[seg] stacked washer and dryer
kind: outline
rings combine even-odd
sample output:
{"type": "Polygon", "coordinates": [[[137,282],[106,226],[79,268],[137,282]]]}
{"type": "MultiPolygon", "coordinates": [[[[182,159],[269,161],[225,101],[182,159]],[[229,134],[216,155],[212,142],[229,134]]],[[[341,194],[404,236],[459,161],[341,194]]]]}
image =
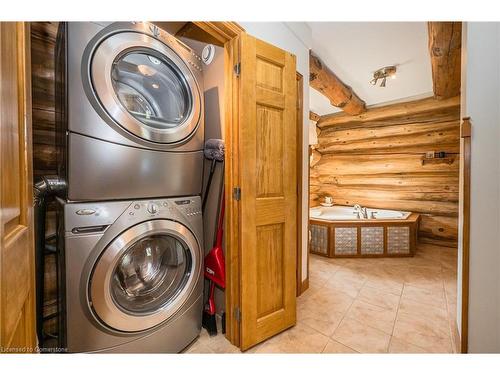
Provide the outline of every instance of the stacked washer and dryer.
{"type": "Polygon", "coordinates": [[[108,23],[62,23],[58,34],[56,64],[56,109],[59,132],[59,174],[67,184],[66,196],[59,199],[58,232],[60,252],[60,274],[63,341],[69,352],[179,352],[197,337],[201,328],[203,288],[202,265],[203,259],[201,203],[204,130],[202,72],[200,59],[181,41],[150,23],[108,23]]]}

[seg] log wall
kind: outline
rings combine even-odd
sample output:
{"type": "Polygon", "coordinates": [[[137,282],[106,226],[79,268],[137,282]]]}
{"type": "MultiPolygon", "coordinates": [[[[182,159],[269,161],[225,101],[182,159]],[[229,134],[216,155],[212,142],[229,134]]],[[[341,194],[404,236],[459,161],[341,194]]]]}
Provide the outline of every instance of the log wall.
{"type": "MultiPolygon", "coordinates": [[[[57,22],[31,22],[32,102],[33,174],[35,183],[41,175],[57,175],[56,138],[55,113],[55,82],[54,59],[55,46],[58,24],[57,22]]],[[[45,278],[45,301],[44,316],[48,316],[55,312],[57,299],[55,261],[54,256],[49,256],[47,260],[45,278]]],[[[56,224],[55,219],[55,206],[53,201],[48,203],[48,208],[46,224],[47,234],[55,233],[56,224]]],[[[54,334],[57,332],[57,319],[49,319],[44,322],[44,328],[46,332],[54,334]]]]}
{"type": "Polygon", "coordinates": [[[456,247],[457,242],[459,183],[459,98],[453,98],[446,102],[429,99],[405,103],[403,111],[401,103],[370,110],[364,115],[356,116],[336,115],[321,124],[317,150],[322,156],[310,170],[310,200],[311,207],[319,204],[319,200],[325,195],[332,195],[336,204],[347,205],[359,204],[369,207],[417,212],[422,215],[419,236],[421,241],[456,247]],[[446,152],[446,158],[429,162],[423,160],[427,151],[446,152]],[[370,116],[370,111],[377,112],[370,116]]]}
{"type": "Polygon", "coordinates": [[[54,59],[55,45],[58,23],[56,22],[33,22],[31,25],[31,48],[32,70],[32,95],[33,117],[33,141],[34,173],[35,181],[38,176],[56,173],[55,120],[55,106],[54,59]]]}

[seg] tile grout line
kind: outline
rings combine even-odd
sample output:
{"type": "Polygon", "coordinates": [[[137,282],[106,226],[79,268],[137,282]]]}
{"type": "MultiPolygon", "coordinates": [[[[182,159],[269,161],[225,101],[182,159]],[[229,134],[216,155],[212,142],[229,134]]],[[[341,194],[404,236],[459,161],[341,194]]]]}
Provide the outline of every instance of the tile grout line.
{"type": "Polygon", "coordinates": [[[388,350],[389,351],[392,341],[392,340],[394,336],[394,332],[397,319],[398,319],[400,306],[404,291],[406,282],[404,280],[403,285],[403,286],[401,290],[399,298],[398,305],[394,322],[391,335],[390,334],[390,339],[389,343],[388,350]]]}
{"type": "MultiPolygon", "coordinates": [[[[419,348],[425,351],[425,352],[429,352],[429,349],[422,347],[419,345],[415,344],[403,339],[398,338],[398,340],[400,340],[407,343],[419,348]]],[[[398,307],[398,312],[396,317],[396,321],[399,314],[399,309],[404,292],[405,286],[407,285],[406,281],[403,284],[403,290],[402,288],[400,303],[398,307]]],[[[443,279],[441,276],[441,281],[443,290],[444,292],[444,284],[443,279]]],[[[425,305],[429,306],[431,306],[420,301],[415,301],[425,305]]],[[[440,274],[442,271],[442,266],[440,262],[440,274]]],[[[392,337],[393,337],[394,337],[394,331],[395,325],[393,329],[393,333],[392,337]]],[[[409,283],[408,285],[411,286],[416,287],[409,283]]],[[[406,313],[401,312],[401,314],[404,314],[409,315],[406,313]]],[[[414,300],[410,298],[410,300],[414,301],[416,300],[414,300]]],[[[423,288],[415,287],[419,289],[423,288]]],[[[391,337],[391,342],[392,340],[393,339],[391,337]]],[[[449,326],[449,321],[448,324],[449,326]]]]}
{"type": "Polygon", "coordinates": [[[352,306],[357,299],[359,295],[361,290],[364,286],[367,280],[366,279],[363,283],[363,284],[358,291],[358,292],[349,306],[344,313],[342,317],[342,318],[334,331],[330,337],[331,338],[335,332],[342,323],[344,321],[345,317],[352,306]]]}
{"type": "Polygon", "coordinates": [[[449,340],[451,345],[452,353],[456,353],[454,342],[454,335],[452,331],[452,322],[450,318],[449,301],[448,294],[444,285],[443,268],[441,261],[440,260],[441,270],[441,277],[445,302],[448,326],[449,340]]]}
{"type": "MultiPolygon", "coordinates": [[[[318,330],[317,328],[309,326],[307,323],[302,323],[304,324],[326,338],[327,338],[327,341],[322,349],[321,354],[329,354],[324,352],[330,341],[334,341],[350,349],[359,354],[360,352],[349,346],[337,340],[332,338],[335,331],[340,325],[348,311],[356,299],[359,295],[361,289],[365,284],[367,280],[365,281],[359,290],[358,293],[349,307],[343,315],[341,319],[334,329],[331,335],[326,335],[318,330]]],[[[335,276],[343,267],[339,265],[335,265],[328,262],[328,265],[334,266],[335,270],[331,276],[323,283],[322,288],[324,288],[329,281],[335,277],[335,276]]],[[[318,294],[322,291],[320,290],[313,294],[318,294]]]]}
{"type": "MultiPolygon", "coordinates": [[[[321,352],[323,354],[326,347],[331,339],[331,335],[329,336],[320,331],[316,328],[311,326],[306,323],[301,323],[303,324],[317,332],[319,334],[327,338],[327,341],[321,352]]],[[[334,266],[336,269],[333,273],[324,283],[321,287],[322,288],[324,288],[328,281],[334,277],[341,267],[342,266],[338,266],[328,263],[329,266],[334,266]]],[[[320,294],[321,290],[321,289],[317,291],[312,295],[320,294]]],[[[332,333],[333,336],[333,334],[340,324],[340,321],[339,323],[335,328],[332,333]]],[[[349,346],[345,345],[346,346],[350,349],[355,350],[349,347],[349,346]]],[[[343,345],[345,344],[340,343],[343,345]]]]}
{"type": "Polygon", "coordinates": [[[353,300],[349,306],[346,310],[342,317],[342,318],[337,326],[329,337],[329,339],[332,339],[353,350],[357,352],[357,353],[361,353],[340,341],[336,339],[333,339],[333,336],[342,323],[344,321],[345,317],[358,297],[362,288],[363,288],[366,283],[368,279],[366,279],[363,283],[363,284],[358,291],[358,292],[355,298],[353,298],[353,300]]]}
{"type": "MultiPolygon", "coordinates": [[[[361,353],[348,345],[345,344],[335,339],[329,338],[329,341],[334,341],[352,350],[358,354],[362,354],[361,353]]],[[[323,349],[322,353],[327,354],[335,354],[333,353],[324,353],[324,351],[329,342],[328,342],[323,349]]],[[[339,354],[348,354],[346,353],[336,353],[339,354]]]]}

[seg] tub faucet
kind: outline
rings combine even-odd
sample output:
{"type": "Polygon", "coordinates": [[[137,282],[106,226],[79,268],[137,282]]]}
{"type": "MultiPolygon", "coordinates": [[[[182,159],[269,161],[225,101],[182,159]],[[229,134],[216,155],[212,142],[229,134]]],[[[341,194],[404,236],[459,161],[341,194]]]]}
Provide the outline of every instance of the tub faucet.
{"type": "Polygon", "coordinates": [[[362,207],[361,205],[357,204],[355,205],[354,206],[354,212],[357,213],[359,218],[361,218],[368,219],[368,215],[366,207],[362,207]]]}

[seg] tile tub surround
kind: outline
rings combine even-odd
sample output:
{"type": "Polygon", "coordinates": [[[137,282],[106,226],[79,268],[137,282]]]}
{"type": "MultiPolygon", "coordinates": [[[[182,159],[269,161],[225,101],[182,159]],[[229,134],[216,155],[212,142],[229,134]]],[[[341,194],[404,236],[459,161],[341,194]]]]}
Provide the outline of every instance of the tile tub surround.
{"type": "Polygon", "coordinates": [[[420,219],[420,214],[410,213],[406,219],[357,219],[349,220],[343,219],[337,220],[323,219],[319,216],[310,218],[310,234],[311,238],[310,249],[312,253],[329,257],[408,257],[414,255],[417,247],[417,238],[420,219]]]}
{"type": "MultiPolygon", "coordinates": [[[[312,255],[310,261],[310,288],[297,299],[297,325],[250,349],[248,353],[453,353],[455,346],[452,337],[456,315],[456,249],[425,244],[419,246],[414,258],[328,258],[312,255]]],[[[220,334],[211,339],[204,329],[199,339],[186,349],[185,353],[240,353],[239,349],[233,346],[220,334]]]]}

